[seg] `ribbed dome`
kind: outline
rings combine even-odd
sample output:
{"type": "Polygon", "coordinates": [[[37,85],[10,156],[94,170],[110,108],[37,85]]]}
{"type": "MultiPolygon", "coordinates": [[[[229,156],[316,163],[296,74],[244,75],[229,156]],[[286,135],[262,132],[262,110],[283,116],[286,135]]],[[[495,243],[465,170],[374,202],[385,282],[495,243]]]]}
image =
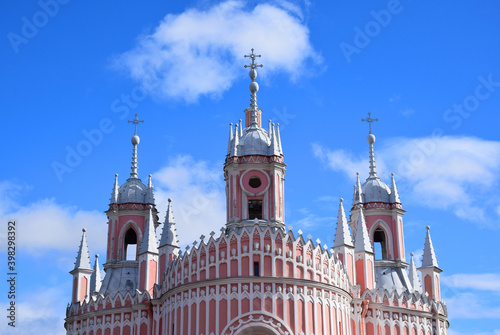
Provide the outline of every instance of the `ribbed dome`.
{"type": "Polygon", "coordinates": [[[148,187],[142,183],[140,179],[134,178],[129,178],[126,183],[119,187],[118,204],[125,203],[142,203],[144,204],[148,203],[147,194],[148,187]]]}
{"type": "Polygon", "coordinates": [[[361,186],[364,197],[364,203],[373,202],[383,202],[390,203],[390,195],[391,191],[389,186],[384,183],[383,181],[378,178],[370,178],[361,186]]]}
{"type": "Polygon", "coordinates": [[[259,127],[250,127],[246,132],[240,140],[240,146],[241,150],[238,151],[238,156],[253,155],[268,155],[268,148],[271,142],[267,133],[265,130],[259,127]]]}

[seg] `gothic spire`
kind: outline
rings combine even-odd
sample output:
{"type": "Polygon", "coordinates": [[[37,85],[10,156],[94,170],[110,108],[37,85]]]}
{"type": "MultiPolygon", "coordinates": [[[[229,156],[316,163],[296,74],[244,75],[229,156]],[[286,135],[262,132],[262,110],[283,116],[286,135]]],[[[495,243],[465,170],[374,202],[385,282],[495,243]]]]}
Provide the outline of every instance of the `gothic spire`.
{"type": "Polygon", "coordinates": [[[112,194],[110,199],[110,203],[113,204],[114,204],[118,203],[119,191],[118,178],[118,174],[115,174],[115,179],[112,194]]]}
{"type": "Polygon", "coordinates": [[[94,272],[91,274],[90,281],[90,292],[93,293],[97,293],[100,291],[101,285],[101,275],[100,268],[98,260],[99,255],[97,253],[95,256],[94,272]]]}
{"type": "Polygon", "coordinates": [[[148,179],[148,185],[146,197],[146,203],[153,204],[155,203],[154,192],[154,188],[152,184],[152,176],[153,175],[149,174],[148,179]]]}
{"type": "Polygon", "coordinates": [[[145,227],[143,240],[140,248],[139,255],[145,253],[158,253],[157,238],[156,238],[154,218],[152,207],[150,207],[148,216],[145,227]]]}
{"type": "Polygon", "coordinates": [[[356,227],[356,232],[354,244],[355,246],[355,252],[368,252],[373,253],[373,248],[368,234],[366,222],[362,206],[360,209],[358,223],[356,227]]]}
{"type": "Polygon", "coordinates": [[[279,154],[282,154],[283,153],[282,150],[281,140],[279,127],[279,123],[277,123],[276,126],[276,134],[278,145],[279,154]]]}
{"type": "Polygon", "coordinates": [[[134,135],[131,140],[131,141],[133,145],[133,153],[131,171],[130,178],[134,178],[137,179],[138,177],[137,168],[138,170],[137,161],[137,147],[140,142],[140,138],[137,134],[137,124],[140,123],[144,123],[144,120],[139,120],[137,116],[139,115],[135,113],[135,119],[127,122],[132,123],[135,125],[135,131],[134,135]]]}
{"type": "Polygon", "coordinates": [[[177,237],[177,233],[174,220],[172,206],[172,200],[168,198],[168,206],[166,215],[162,234],[160,242],[160,247],[165,245],[169,245],[175,247],[179,247],[177,237]]]}
{"type": "Polygon", "coordinates": [[[376,179],[378,178],[376,170],[375,159],[374,149],[373,144],[374,144],[376,139],[371,130],[371,123],[379,120],[371,118],[371,114],[369,111],[367,119],[363,119],[360,121],[367,122],[368,122],[369,126],[369,134],[367,137],[367,141],[369,145],[370,149],[369,148],[370,167],[370,171],[368,179],[376,179]]]}
{"type": "Polygon", "coordinates": [[[227,153],[228,155],[231,154],[231,147],[233,140],[233,132],[232,128],[233,124],[231,123],[230,122],[229,133],[228,146],[227,153]]]}
{"type": "Polygon", "coordinates": [[[344,209],[343,204],[343,200],[341,197],[339,207],[337,224],[335,238],[334,243],[334,247],[338,247],[344,245],[353,247],[353,244],[350,232],[348,226],[344,209]]]}
{"type": "Polygon", "coordinates": [[[255,59],[262,56],[254,54],[254,50],[252,47],[250,55],[244,55],[245,58],[251,58],[251,65],[244,65],[245,68],[250,68],[249,74],[251,81],[249,88],[251,93],[250,105],[251,111],[251,120],[250,127],[256,127],[258,124],[258,118],[257,93],[259,89],[259,85],[255,80],[257,76],[256,68],[261,67],[262,69],[263,65],[261,64],[256,64],[255,59]]]}
{"type": "Polygon", "coordinates": [[[394,173],[392,173],[391,176],[391,187],[390,202],[393,203],[401,203],[398,191],[396,185],[394,175],[394,173]]]}
{"type": "Polygon", "coordinates": [[[86,229],[84,228],[83,227],[82,232],[83,232],[81,241],[77,255],[74,269],[82,268],[83,269],[91,269],[89,252],[86,237],[86,229]]]}
{"type": "Polygon", "coordinates": [[[427,231],[426,238],[425,242],[421,267],[423,268],[428,267],[438,267],[438,264],[435,253],[430,234],[430,227],[428,226],[426,227],[427,231]]]}
{"type": "Polygon", "coordinates": [[[421,284],[418,275],[416,267],[414,261],[414,254],[410,253],[411,258],[410,262],[409,273],[409,279],[414,291],[417,292],[422,292],[421,284]]]}
{"type": "Polygon", "coordinates": [[[356,184],[354,187],[353,202],[353,206],[356,204],[362,203],[363,202],[362,197],[362,191],[359,174],[358,172],[356,173],[357,179],[356,184]]]}

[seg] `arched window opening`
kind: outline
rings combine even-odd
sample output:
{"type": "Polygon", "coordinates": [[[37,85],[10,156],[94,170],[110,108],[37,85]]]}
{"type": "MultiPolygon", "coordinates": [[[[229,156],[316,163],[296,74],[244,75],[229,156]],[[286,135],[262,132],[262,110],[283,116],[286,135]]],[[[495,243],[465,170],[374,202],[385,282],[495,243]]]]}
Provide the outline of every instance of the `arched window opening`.
{"type": "Polygon", "coordinates": [[[387,244],[386,235],[384,231],[380,227],[375,230],[373,239],[374,243],[375,259],[381,259],[383,260],[388,259],[387,248],[387,244]]]}
{"type": "Polygon", "coordinates": [[[137,252],[137,236],[135,230],[131,228],[129,228],[125,234],[124,243],[124,249],[126,257],[125,259],[128,260],[136,260],[137,252]]]}
{"type": "Polygon", "coordinates": [[[248,219],[252,220],[253,219],[257,218],[258,219],[262,219],[262,200],[249,200],[248,203],[248,219]]]}

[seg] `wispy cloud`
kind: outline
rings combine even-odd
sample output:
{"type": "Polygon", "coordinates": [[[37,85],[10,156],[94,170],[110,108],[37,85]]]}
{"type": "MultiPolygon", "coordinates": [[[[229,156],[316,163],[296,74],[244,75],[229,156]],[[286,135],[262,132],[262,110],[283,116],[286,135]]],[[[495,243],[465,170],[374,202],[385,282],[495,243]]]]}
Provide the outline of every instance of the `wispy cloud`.
{"type": "MultiPolygon", "coordinates": [[[[219,229],[225,225],[225,185],[220,172],[221,164],[214,164],[204,161],[198,161],[190,156],[179,156],[171,160],[170,164],[152,175],[155,182],[155,196],[158,207],[162,214],[165,215],[167,199],[172,197],[175,222],[181,245],[187,245],[195,240],[199,240],[201,233],[206,234],[212,230],[219,234],[219,229]]],[[[162,230],[160,226],[157,232],[159,238],[162,230]]]]}
{"type": "Polygon", "coordinates": [[[442,276],[442,282],[443,284],[451,287],[463,289],[470,289],[487,291],[491,291],[495,292],[500,293],[500,274],[492,273],[485,273],[483,274],[455,274],[448,276],[442,276]]]}
{"type": "Polygon", "coordinates": [[[264,73],[271,71],[284,71],[294,80],[302,75],[305,62],[321,63],[321,58],[311,45],[308,29],[302,21],[302,12],[298,6],[286,1],[259,4],[251,9],[244,1],[231,0],[220,3],[205,10],[189,9],[178,15],[170,14],[166,16],[152,34],[139,37],[137,47],[117,57],[116,64],[124,65],[134,79],[146,83],[144,87],[150,87],[150,92],[164,98],[179,98],[189,102],[195,101],[202,95],[216,97],[228,89],[240,72],[243,64],[243,55],[248,54],[251,48],[256,48],[256,52],[263,55],[262,61],[266,64],[264,73]]]}
{"type": "MultiPolygon", "coordinates": [[[[12,220],[16,220],[18,234],[17,238],[24,251],[31,253],[38,253],[43,250],[55,249],[68,250],[74,250],[76,255],[77,248],[81,237],[81,229],[86,227],[90,247],[94,250],[100,250],[105,249],[105,239],[101,238],[107,234],[106,216],[101,212],[96,210],[92,211],[81,210],[75,206],[68,206],[60,203],[53,199],[47,198],[23,205],[19,204],[12,195],[11,190],[21,188],[10,182],[2,182],[0,189],[0,198],[4,199],[10,205],[1,208],[0,219],[3,223],[12,220]]],[[[1,232],[2,238],[6,232],[1,232]]]]}
{"type": "MultiPolygon", "coordinates": [[[[473,137],[463,137],[444,136],[409,139],[405,138],[394,138],[375,144],[376,162],[379,175],[389,182],[389,172],[395,172],[399,187],[403,187],[407,190],[406,195],[413,202],[432,208],[452,210],[459,218],[488,224],[488,218],[492,223],[491,214],[497,219],[499,202],[491,197],[491,193],[498,185],[500,174],[500,142],[485,140],[473,137]]],[[[362,176],[367,174],[367,156],[356,156],[351,153],[340,150],[333,150],[313,143],[312,149],[316,157],[324,161],[333,170],[342,172],[354,180],[356,170],[362,172],[362,176]]]]}

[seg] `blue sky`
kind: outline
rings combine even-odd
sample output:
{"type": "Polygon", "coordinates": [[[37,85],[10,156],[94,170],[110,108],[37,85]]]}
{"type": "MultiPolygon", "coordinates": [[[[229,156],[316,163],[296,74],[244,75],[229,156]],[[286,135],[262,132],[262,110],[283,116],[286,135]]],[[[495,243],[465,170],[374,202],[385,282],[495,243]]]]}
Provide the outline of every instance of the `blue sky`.
{"type": "MultiPolygon", "coordinates": [[[[394,171],[405,213],[406,253],[420,254],[425,240],[425,226],[429,224],[442,274],[442,291],[449,308],[450,334],[500,334],[500,264],[496,255],[500,237],[500,201],[497,196],[500,179],[500,141],[498,130],[500,103],[500,7],[496,1],[454,2],[402,1],[168,1],[88,2],[45,0],[0,4],[1,54],[0,107],[4,145],[0,183],[0,219],[18,219],[18,327],[15,333],[0,323],[1,334],[63,334],[62,322],[70,297],[72,268],[83,226],[87,228],[90,253],[104,256],[107,227],[105,215],[116,172],[122,184],[130,173],[132,126],[126,122],[137,112],[146,123],[139,125],[139,175],[145,182],[151,173],[162,219],[165,215],[166,199],[171,197],[182,246],[224,225],[224,195],[222,167],[227,147],[228,125],[243,117],[243,110],[249,105],[248,76],[243,55],[255,48],[265,68],[259,70],[258,105],[264,110],[263,120],[279,121],[286,164],[286,224],[321,239],[322,244],[332,245],[339,198],[344,198],[349,208],[356,171],[365,179],[368,173],[367,125],[359,121],[370,113],[380,120],[373,125],[378,173],[388,183],[394,171]]],[[[1,293],[0,307],[3,311],[8,300],[1,293]]],[[[5,246],[5,228],[0,235],[5,246]]],[[[3,279],[2,292],[7,290],[3,279]]]]}

